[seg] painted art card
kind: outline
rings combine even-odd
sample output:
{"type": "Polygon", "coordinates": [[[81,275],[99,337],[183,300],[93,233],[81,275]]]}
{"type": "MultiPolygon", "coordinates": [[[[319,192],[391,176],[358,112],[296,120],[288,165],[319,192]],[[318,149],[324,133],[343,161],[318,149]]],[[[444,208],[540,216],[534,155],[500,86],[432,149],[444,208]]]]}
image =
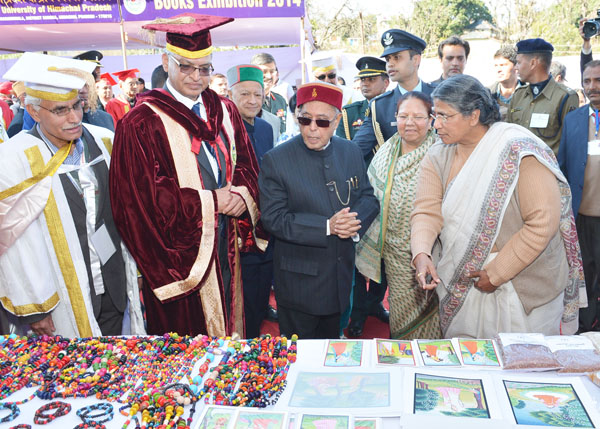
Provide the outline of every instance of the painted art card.
{"type": "Polygon", "coordinates": [[[417,344],[421,361],[424,366],[433,366],[437,367],[444,366],[460,366],[460,362],[453,346],[451,340],[417,340],[417,344]]]}
{"type": "Polygon", "coordinates": [[[376,363],[380,365],[396,365],[415,366],[415,358],[413,352],[412,341],[377,339],[375,340],[376,346],[376,363]]]}
{"type": "Polygon", "coordinates": [[[381,429],[382,425],[382,422],[380,418],[362,417],[355,417],[354,422],[354,429],[381,429]]]}
{"type": "Polygon", "coordinates": [[[502,380],[509,399],[515,421],[519,425],[544,426],[581,428],[595,428],[586,408],[571,383],[544,383],[502,380]]]}
{"type": "Polygon", "coordinates": [[[288,374],[288,386],[277,401],[291,413],[351,415],[366,417],[400,416],[401,412],[399,405],[403,403],[403,368],[397,367],[388,367],[369,370],[345,369],[340,368],[325,370],[291,370],[288,374]]]}
{"type": "Polygon", "coordinates": [[[239,408],[238,412],[235,418],[235,422],[232,429],[286,429],[286,423],[287,417],[285,412],[268,411],[263,409],[258,410],[250,408],[239,408]]]}
{"type": "Polygon", "coordinates": [[[440,376],[429,374],[415,373],[414,378],[415,382],[414,387],[413,414],[434,414],[455,417],[465,417],[483,419],[489,419],[490,415],[485,392],[481,379],[475,379],[440,376]]]}
{"type": "Polygon", "coordinates": [[[500,359],[499,359],[495,343],[489,339],[466,339],[458,338],[455,344],[458,344],[459,356],[461,359],[463,365],[475,367],[491,367],[500,368],[500,359]]]}
{"type": "Polygon", "coordinates": [[[325,357],[324,366],[329,367],[358,367],[362,365],[363,347],[363,341],[345,340],[330,340],[328,343],[325,357]]]}
{"type": "Polygon", "coordinates": [[[207,406],[204,410],[198,424],[194,429],[226,429],[229,425],[230,421],[232,421],[238,408],[231,407],[207,406]]]}
{"type": "Polygon", "coordinates": [[[297,426],[298,429],[351,429],[351,419],[349,415],[325,415],[303,414],[299,417],[299,422],[297,426]]]}

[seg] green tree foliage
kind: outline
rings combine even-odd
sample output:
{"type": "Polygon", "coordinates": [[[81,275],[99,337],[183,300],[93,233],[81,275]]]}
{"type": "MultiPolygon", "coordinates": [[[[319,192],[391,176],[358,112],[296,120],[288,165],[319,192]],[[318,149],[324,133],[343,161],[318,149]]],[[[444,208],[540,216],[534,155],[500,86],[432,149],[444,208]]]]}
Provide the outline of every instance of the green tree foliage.
{"type": "Polygon", "coordinates": [[[544,423],[550,426],[581,427],[593,427],[587,415],[579,402],[574,399],[560,407],[560,412],[535,411],[530,414],[544,423]]]}
{"type": "Polygon", "coordinates": [[[459,417],[482,418],[490,418],[488,411],[486,409],[474,408],[466,408],[460,412],[444,411],[440,412],[445,415],[459,417]]]}
{"type": "Polygon", "coordinates": [[[438,42],[452,35],[461,35],[471,25],[481,20],[493,21],[490,11],[484,3],[480,0],[420,0],[415,5],[413,15],[409,22],[410,31],[422,37],[428,44],[437,45],[438,42]]]}
{"type": "Polygon", "coordinates": [[[430,411],[434,409],[437,405],[440,395],[437,391],[433,390],[415,388],[415,393],[414,400],[415,406],[415,410],[422,411],[430,411]]]}

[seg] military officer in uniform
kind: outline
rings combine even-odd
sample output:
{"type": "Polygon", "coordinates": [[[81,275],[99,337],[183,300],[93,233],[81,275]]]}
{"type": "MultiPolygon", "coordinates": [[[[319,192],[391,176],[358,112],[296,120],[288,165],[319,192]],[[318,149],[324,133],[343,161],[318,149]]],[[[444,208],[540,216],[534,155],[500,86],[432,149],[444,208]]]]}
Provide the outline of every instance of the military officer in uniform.
{"type": "Polygon", "coordinates": [[[395,117],[398,100],[401,95],[409,91],[421,91],[430,96],[435,87],[421,80],[418,75],[422,52],[426,47],[426,42],[420,38],[402,30],[392,29],[385,32],[382,36],[381,42],[384,50],[381,56],[385,59],[386,67],[390,80],[397,83],[397,87],[375,98],[370,104],[370,108],[365,116],[365,120],[352,140],[359,145],[368,164],[379,146],[392,136],[397,130],[395,117]]]}
{"type": "Polygon", "coordinates": [[[360,89],[362,94],[366,99],[354,102],[343,107],[342,112],[342,120],[339,125],[336,134],[351,141],[363,122],[370,100],[386,91],[389,82],[389,78],[386,71],[386,65],[385,61],[374,57],[367,56],[359,59],[356,64],[359,71],[357,77],[360,81],[360,89]]]}
{"type": "Polygon", "coordinates": [[[541,38],[523,40],[517,43],[517,62],[516,66],[521,82],[527,84],[516,89],[509,105],[506,121],[524,126],[539,137],[557,154],[561,137],[562,127],[566,114],[578,108],[579,102],[577,93],[562,84],[556,82],[549,72],[552,59],[553,46],[541,38]]]}

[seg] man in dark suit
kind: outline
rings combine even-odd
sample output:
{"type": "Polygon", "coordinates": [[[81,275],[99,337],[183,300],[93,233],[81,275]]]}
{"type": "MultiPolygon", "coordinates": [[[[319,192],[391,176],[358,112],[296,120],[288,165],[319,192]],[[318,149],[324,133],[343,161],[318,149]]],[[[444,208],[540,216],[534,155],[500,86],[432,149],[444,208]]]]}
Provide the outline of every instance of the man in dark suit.
{"type": "MultiPolygon", "coordinates": [[[[258,117],[262,109],[264,93],[263,84],[263,71],[256,65],[239,65],[231,68],[227,71],[227,77],[228,85],[231,90],[231,99],[238,108],[258,161],[259,170],[263,156],[274,147],[274,138],[272,126],[265,120],[258,117]]],[[[273,277],[273,246],[271,242],[265,252],[252,251],[246,252],[241,252],[241,265],[244,305],[244,318],[246,338],[254,338],[259,336],[262,321],[266,318],[273,277]]],[[[279,120],[277,126],[279,130],[279,120]]]]}
{"type": "Polygon", "coordinates": [[[581,250],[589,307],[580,309],[579,323],[581,332],[600,329],[600,288],[598,276],[600,272],[600,138],[600,121],[598,112],[600,108],[600,61],[596,60],[584,64],[583,79],[584,92],[590,103],[567,114],[564,122],[559,149],[558,158],[559,164],[571,187],[573,208],[581,250]]]}
{"type": "Polygon", "coordinates": [[[259,186],[263,225],[274,237],[274,263],[275,293],[278,305],[280,331],[287,335],[297,333],[300,338],[339,338],[340,314],[348,307],[355,259],[354,244],[379,212],[379,205],[373,194],[359,148],[345,140],[334,136],[335,131],[341,118],[342,89],[326,83],[310,83],[300,87],[297,94],[298,116],[301,134],[268,152],[263,158],[259,178],[259,186]]]}

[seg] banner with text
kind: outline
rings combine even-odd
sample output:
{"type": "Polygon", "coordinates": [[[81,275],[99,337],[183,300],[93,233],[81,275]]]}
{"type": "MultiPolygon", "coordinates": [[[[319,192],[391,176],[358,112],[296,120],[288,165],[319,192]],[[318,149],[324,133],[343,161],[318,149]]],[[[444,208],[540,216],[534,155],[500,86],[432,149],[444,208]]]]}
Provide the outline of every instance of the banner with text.
{"type": "MultiPolygon", "coordinates": [[[[122,12],[124,21],[146,21],[158,18],[167,18],[187,12],[239,18],[301,17],[305,15],[304,0],[147,0],[122,0],[122,12]]],[[[0,24],[38,24],[119,22],[118,6],[116,0],[0,0],[0,24]]]]}

